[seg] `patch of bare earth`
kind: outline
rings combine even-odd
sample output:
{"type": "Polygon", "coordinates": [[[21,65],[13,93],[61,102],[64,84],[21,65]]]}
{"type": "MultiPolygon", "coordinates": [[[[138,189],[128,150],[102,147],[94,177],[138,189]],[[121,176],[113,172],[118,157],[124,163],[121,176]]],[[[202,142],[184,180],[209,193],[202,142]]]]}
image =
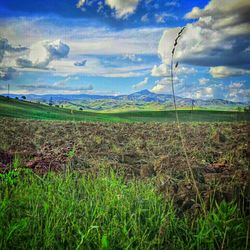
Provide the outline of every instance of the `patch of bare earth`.
{"type": "MultiPolygon", "coordinates": [[[[49,171],[63,171],[67,168],[86,173],[90,172],[96,173],[101,169],[112,169],[124,175],[126,179],[139,178],[146,181],[150,179],[154,181],[160,191],[167,197],[172,196],[179,207],[183,210],[195,211],[200,208],[197,202],[195,189],[191,179],[176,125],[172,123],[134,123],[130,124],[96,123],[81,123],[29,121],[10,119],[0,119],[0,172],[7,172],[16,156],[22,160],[22,166],[32,169],[38,173],[43,174],[49,171]]],[[[236,199],[245,206],[249,206],[250,182],[249,159],[250,152],[249,145],[249,137],[250,123],[210,123],[192,124],[181,124],[181,129],[184,136],[185,145],[197,185],[201,194],[208,206],[211,200],[231,200],[236,199]]]]}

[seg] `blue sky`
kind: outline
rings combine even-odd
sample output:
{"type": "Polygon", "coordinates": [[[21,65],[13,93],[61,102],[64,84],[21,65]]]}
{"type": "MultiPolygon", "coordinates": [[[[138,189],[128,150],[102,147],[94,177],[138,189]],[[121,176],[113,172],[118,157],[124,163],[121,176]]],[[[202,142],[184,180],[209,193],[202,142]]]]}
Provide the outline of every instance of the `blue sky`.
{"type": "Polygon", "coordinates": [[[172,47],[176,36],[181,27],[186,26],[186,30],[179,41],[176,52],[176,60],[180,63],[175,75],[176,93],[181,96],[206,99],[213,98],[221,98],[236,101],[249,101],[250,48],[249,13],[250,1],[206,0],[189,1],[179,0],[66,0],[37,0],[32,1],[2,0],[0,4],[0,93],[5,93],[8,84],[10,84],[12,93],[34,94],[63,93],[77,94],[82,93],[111,95],[126,94],[145,89],[158,93],[171,93],[169,74],[169,66],[172,47]]]}

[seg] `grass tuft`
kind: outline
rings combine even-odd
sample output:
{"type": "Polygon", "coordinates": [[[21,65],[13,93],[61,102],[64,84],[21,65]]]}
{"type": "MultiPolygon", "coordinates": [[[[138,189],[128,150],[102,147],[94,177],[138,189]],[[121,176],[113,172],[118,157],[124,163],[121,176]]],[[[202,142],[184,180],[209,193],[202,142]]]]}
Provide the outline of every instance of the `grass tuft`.
{"type": "Polygon", "coordinates": [[[188,214],[178,218],[173,202],[164,200],[162,196],[158,194],[154,186],[150,181],[144,182],[137,180],[126,181],[112,172],[99,174],[95,177],[90,175],[81,175],[75,172],[71,173],[49,173],[41,177],[31,172],[24,173],[19,169],[14,177],[16,182],[4,181],[3,177],[0,182],[0,249],[7,249],[133,249],[245,249],[247,240],[247,219],[241,215],[235,203],[229,203],[223,202],[210,210],[206,215],[202,214],[192,217],[188,214]]]}

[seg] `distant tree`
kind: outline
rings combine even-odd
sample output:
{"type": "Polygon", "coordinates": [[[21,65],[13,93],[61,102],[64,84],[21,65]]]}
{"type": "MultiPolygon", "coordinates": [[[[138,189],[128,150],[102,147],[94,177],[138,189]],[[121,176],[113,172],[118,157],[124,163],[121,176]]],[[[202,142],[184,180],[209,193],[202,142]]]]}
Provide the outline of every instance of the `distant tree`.
{"type": "Polygon", "coordinates": [[[53,104],[53,102],[52,97],[50,97],[49,104],[51,107],[53,104]]]}
{"type": "Polygon", "coordinates": [[[250,106],[246,107],[248,106],[244,107],[244,112],[250,112],[250,106]]]}
{"type": "Polygon", "coordinates": [[[14,98],[17,100],[19,100],[19,98],[17,97],[14,98]]]}
{"type": "Polygon", "coordinates": [[[237,107],[237,111],[240,112],[242,111],[242,107],[237,107]]]}
{"type": "Polygon", "coordinates": [[[20,97],[24,100],[26,100],[26,96],[22,96],[20,97]]]}
{"type": "Polygon", "coordinates": [[[79,110],[82,111],[84,109],[80,107],[79,110]]]}
{"type": "Polygon", "coordinates": [[[195,103],[195,100],[192,99],[192,111],[193,111],[195,103]]]}

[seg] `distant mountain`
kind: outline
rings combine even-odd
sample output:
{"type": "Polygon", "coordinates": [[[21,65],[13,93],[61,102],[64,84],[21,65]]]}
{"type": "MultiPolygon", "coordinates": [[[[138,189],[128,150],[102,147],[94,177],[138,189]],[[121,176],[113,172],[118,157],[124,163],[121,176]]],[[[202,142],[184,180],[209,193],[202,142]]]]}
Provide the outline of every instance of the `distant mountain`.
{"type": "MultiPolygon", "coordinates": [[[[57,95],[48,95],[50,94],[42,95],[38,95],[30,94],[26,95],[27,100],[33,101],[48,102],[52,101],[55,102],[71,102],[75,101],[108,100],[117,100],[141,102],[154,102],[163,103],[172,102],[172,95],[166,94],[157,94],[145,89],[128,95],[111,96],[101,95],[91,95],[87,94],[71,95],[65,95],[61,94],[57,95]]],[[[234,102],[226,100],[218,99],[212,99],[208,100],[198,99],[185,98],[176,96],[176,101],[178,105],[187,106],[192,105],[192,101],[194,101],[195,106],[222,105],[232,106],[235,105],[247,105],[247,103],[238,102],[234,102]]],[[[22,95],[18,95],[10,94],[11,99],[16,97],[21,98],[22,95]]],[[[8,96],[5,93],[4,96],[8,96]]]]}
{"type": "MultiPolygon", "coordinates": [[[[37,95],[33,94],[29,94],[25,95],[27,100],[35,101],[33,100],[44,102],[48,102],[51,100],[55,102],[58,101],[72,101],[87,100],[91,100],[110,99],[115,99],[115,96],[106,96],[96,95],[80,94],[76,95],[62,94],[54,95],[56,94],[37,95]]],[[[17,98],[21,98],[24,95],[20,95],[10,94],[9,96],[12,98],[19,97],[17,98]]],[[[7,94],[2,95],[5,96],[7,96],[7,94]]]]}
{"type": "Polygon", "coordinates": [[[127,95],[122,95],[117,97],[118,99],[125,100],[139,101],[150,102],[162,102],[171,101],[172,99],[172,95],[164,94],[158,94],[151,92],[148,90],[143,90],[138,92],[137,92],[127,95]]]}

